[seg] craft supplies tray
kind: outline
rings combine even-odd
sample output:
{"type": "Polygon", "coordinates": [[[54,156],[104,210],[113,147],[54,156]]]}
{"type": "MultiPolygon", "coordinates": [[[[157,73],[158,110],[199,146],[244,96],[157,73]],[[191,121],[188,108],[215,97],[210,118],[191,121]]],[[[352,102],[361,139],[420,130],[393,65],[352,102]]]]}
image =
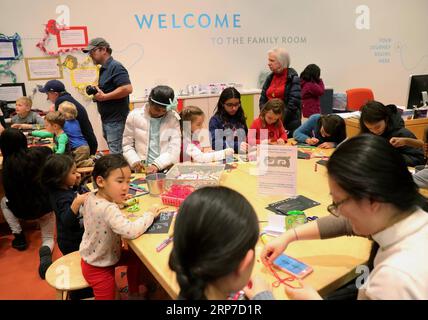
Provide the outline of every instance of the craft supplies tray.
{"type": "Polygon", "coordinates": [[[196,189],[206,186],[216,186],[220,184],[221,176],[224,170],[225,166],[224,164],[190,164],[178,163],[173,166],[168,172],[166,176],[165,185],[165,189],[167,190],[173,185],[185,185],[192,186],[196,189]]]}

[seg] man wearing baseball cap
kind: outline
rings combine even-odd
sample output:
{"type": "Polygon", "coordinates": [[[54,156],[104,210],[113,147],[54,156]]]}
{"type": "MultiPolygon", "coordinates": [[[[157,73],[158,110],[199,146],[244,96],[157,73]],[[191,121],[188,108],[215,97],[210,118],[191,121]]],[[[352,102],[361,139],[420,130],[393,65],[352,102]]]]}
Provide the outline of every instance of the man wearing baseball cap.
{"type": "Polygon", "coordinates": [[[50,80],[43,87],[38,90],[41,92],[47,94],[47,100],[51,101],[55,106],[55,111],[57,111],[59,106],[62,102],[67,101],[73,103],[76,107],[78,114],[76,120],[78,120],[82,133],[86,140],[87,140],[91,155],[96,154],[98,146],[96,137],[94,133],[93,128],[89,119],[86,109],[73,97],[66,90],[64,85],[61,81],[57,80],[50,80]]]}
{"type": "Polygon", "coordinates": [[[104,38],[96,38],[91,40],[89,45],[82,51],[89,54],[95,64],[101,65],[99,76],[99,85],[95,86],[98,92],[94,96],[101,117],[104,137],[106,140],[110,153],[115,154],[122,153],[122,143],[123,133],[127,116],[129,112],[129,95],[133,90],[128,72],[123,65],[111,56],[112,50],[109,43],[104,38]]]}

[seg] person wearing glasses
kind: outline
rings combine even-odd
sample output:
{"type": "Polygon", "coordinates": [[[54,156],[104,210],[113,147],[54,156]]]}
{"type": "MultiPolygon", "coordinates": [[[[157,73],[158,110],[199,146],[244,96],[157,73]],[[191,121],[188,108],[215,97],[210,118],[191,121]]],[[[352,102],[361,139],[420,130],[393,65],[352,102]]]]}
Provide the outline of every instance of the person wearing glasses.
{"type": "MultiPolygon", "coordinates": [[[[337,148],[327,163],[328,181],[333,202],[327,207],[331,215],[287,231],[282,235],[266,245],[261,255],[264,262],[270,264],[284,251],[291,242],[298,240],[325,239],[343,236],[358,236],[371,238],[374,242],[375,252],[373,268],[363,286],[359,288],[357,299],[428,299],[428,270],[425,266],[428,262],[428,224],[427,201],[418,191],[418,187],[413,181],[404,159],[396,149],[383,138],[368,134],[363,134],[346,141],[337,148]]],[[[312,288],[304,284],[302,289],[286,289],[287,295],[293,299],[318,299],[322,297],[312,288]]]]}
{"type": "Polygon", "coordinates": [[[259,102],[260,109],[262,109],[266,102],[271,99],[278,98],[284,101],[285,106],[283,114],[283,122],[284,126],[288,131],[288,136],[293,136],[294,130],[298,128],[301,124],[301,92],[300,79],[298,74],[294,69],[290,67],[290,57],[287,51],[283,48],[275,48],[268,51],[268,66],[271,72],[266,79],[262,88],[261,94],[259,102]]]}
{"type": "Polygon", "coordinates": [[[219,98],[215,112],[215,113],[211,118],[209,122],[209,129],[211,140],[211,145],[213,149],[217,151],[229,148],[233,148],[235,153],[239,153],[239,147],[242,142],[246,142],[246,138],[248,131],[245,114],[241,105],[241,96],[238,90],[233,87],[228,87],[223,90],[219,98]]]}
{"type": "Polygon", "coordinates": [[[111,56],[112,50],[109,43],[104,38],[96,38],[91,40],[88,46],[81,51],[88,54],[92,59],[94,64],[101,65],[99,73],[99,85],[94,87],[99,91],[94,95],[94,99],[97,103],[98,112],[100,113],[102,123],[103,135],[106,140],[109,150],[111,154],[122,154],[122,143],[123,133],[127,116],[129,112],[129,95],[132,93],[133,89],[128,72],[125,67],[111,56]]]}

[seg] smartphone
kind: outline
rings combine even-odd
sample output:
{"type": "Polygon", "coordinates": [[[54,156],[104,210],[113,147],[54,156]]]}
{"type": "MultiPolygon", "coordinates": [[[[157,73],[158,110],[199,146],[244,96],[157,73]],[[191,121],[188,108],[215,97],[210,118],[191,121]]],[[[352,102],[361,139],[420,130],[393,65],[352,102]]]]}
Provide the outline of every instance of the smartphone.
{"type": "Polygon", "coordinates": [[[274,260],[274,266],[283,271],[294,276],[299,279],[301,279],[305,277],[313,271],[312,267],[311,267],[296,259],[282,253],[279,257],[274,260]]]}

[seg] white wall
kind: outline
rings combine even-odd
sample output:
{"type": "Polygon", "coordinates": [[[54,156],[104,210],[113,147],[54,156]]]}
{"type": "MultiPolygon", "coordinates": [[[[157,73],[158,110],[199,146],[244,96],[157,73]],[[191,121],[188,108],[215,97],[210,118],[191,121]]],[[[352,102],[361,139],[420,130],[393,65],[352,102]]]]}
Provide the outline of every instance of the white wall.
{"type": "MultiPolygon", "coordinates": [[[[24,56],[31,57],[44,55],[35,45],[43,35],[44,23],[59,16],[55,12],[57,5],[67,5],[70,10],[70,25],[87,25],[90,38],[101,36],[109,41],[113,49],[113,56],[128,68],[134,88],[134,97],[142,97],[145,89],[161,83],[170,85],[178,90],[189,84],[220,82],[242,83],[246,89],[257,87],[259,74],[266,70],[266,51],[273,47],[284,46],[290,51],[292,66],[300,73],[307,64],[314,63],[320,65],[325,83],[337,92],[343,92],[350,87],[371,87],[374,91],[376,99],[386,103],[405,104],[409,74],[428,73],[428,49],[426,15],[428,11],[428,0],[367,0],[363,2],[354,0],[301,0],[297,1],[283,0],[250,1],[240,0],[193,1],[167,0],[133,1],[93,0],[89,2],[80,0],[66,1],[44,0],[37,1],[17,0],[0,2],[0,32],[10,36],[17,31],[23,39],[24,56]],[[185,14],[193,14],[197,17],[204,12],[211,17],[237,14],[239,28],[232,28],[232,21],[227,29],[214,27],[189,29],[184,27],[183,18],[185,14]],[[367,5],[370,11],[370,29],[357,30],[356,22],[362,15],[355,12],[358,5],[367,5]],[[289,43],[248,43],[253,38],[265,37],[272,41],[286,37],[300,39],[289,43]],[[146,25],[140,30],[134,15],[156,15],[149,30],[146,25]],[[159,29],[157,14],[165,14],[164,29],[159,29]],[[176,18],[176,23],[182,28],[172,28],[172,13],[176,18]],[[376,45],[387,45],[386,49],[376,50],[376,45]],[[388,60],[382,62],[377,54],[383,54],[388,60]],[[213,39],[224,41],[222,45],[213,43],[213,39]],[[227,44],[228,37],[239,41],[227,44]]],[[[72,94],[85,105],[96,128],[101,148],[106,147],[100,133],[100,128],[95,105],[71,88],[68,70],[65,68],[63,80],[72,94]]],[[[45,81],[27,81],[23,60],[12,67],[20,82],[25,82],[28,91],[45,81]]],[[[44,95],[38,94],[35,98],[35,106],[44,108],[48,106],[44,95]]],[[[49,46],[54,50],[56,42],[53,38],[49,46]]],[[[7,77],[1,77],[0,82],[11,82],[7,77]]],[[[84,54],[75,53],[79,60],[83,60],[84,54]]],[[[186,21],[191,25],[195,18],[186,21]]]]}

